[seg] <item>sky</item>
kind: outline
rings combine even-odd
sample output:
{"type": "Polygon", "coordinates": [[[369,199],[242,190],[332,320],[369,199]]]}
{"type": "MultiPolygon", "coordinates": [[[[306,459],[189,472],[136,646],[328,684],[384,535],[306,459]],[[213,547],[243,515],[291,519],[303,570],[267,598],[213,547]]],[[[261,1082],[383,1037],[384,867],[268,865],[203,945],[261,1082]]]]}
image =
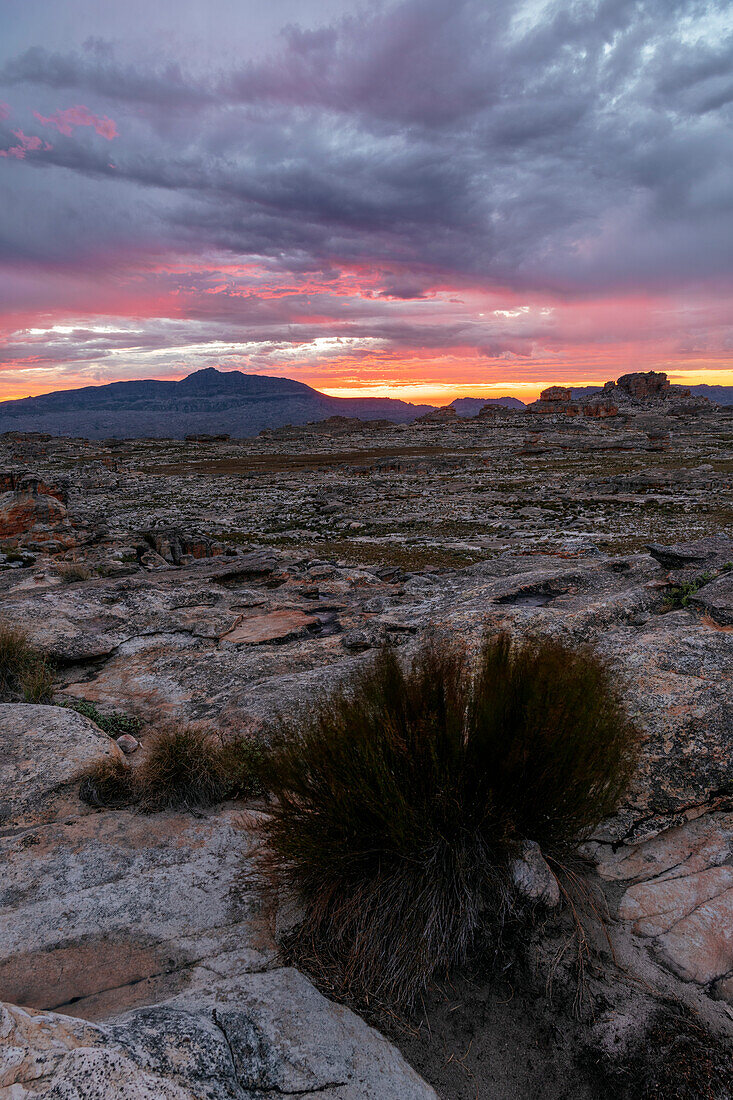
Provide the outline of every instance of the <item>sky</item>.
{"type": "Polygon", "coordinates": [[[207,366],[296,378],[336,396],[394,396],[442,404],[459,395],[513,394],[528,399],[549,383],[600,383],[631,370],[666,370],[675,381],[733,384],[733,11],[730,0],[409,0],[395,3],[307,0],[0,0],[0,400],[128,378],[177,378],[207,366]]]}

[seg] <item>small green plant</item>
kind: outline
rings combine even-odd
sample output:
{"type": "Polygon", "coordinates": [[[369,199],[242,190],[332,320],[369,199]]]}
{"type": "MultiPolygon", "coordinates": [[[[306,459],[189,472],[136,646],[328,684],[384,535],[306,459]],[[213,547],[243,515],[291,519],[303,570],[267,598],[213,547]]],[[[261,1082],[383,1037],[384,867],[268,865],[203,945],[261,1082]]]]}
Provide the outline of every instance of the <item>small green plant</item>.
{"type": "Polygon", "coordinates": [[[238,798],[246,798],[264,794],[266,789],[263,778],[267,765],[267,754],[265,746],[259,741],[243,736],[238,736],[224,743],[220,750],[222,764],[226,777],[227,797],[238,798]]]}
{"type": "Polygon", "coordinates": [[[331,971],[336,967],[349,991],[410,1005],[436,972],[444,973],[466,960],[487,920],[499,926],[511,905],[506,866],[524,837],[538,841],[546,853],[563,857],[617,806],[635,767],[638,737],[624,709],[619,684],[604,663],[589,650],[574,650],[548,638],[515,644],[505,635],[486,640],[474,667],[460,646],[431,640],[406,668],[388,648],[344,685],[292,721],[282,720],[272,735],[272,747],[265,766],[267,785],[275,796],[265,827],[271,871],[294,891],[307,914],[295,937],[294,949],[331,971]]]}
{"type": "Polygon", "coordinates": [[[111,737],[116,738],[124,734],[129,734],[137,737],[142,727],[142,723],[140,719],[134,716],[121,712],[102,713],[92,702],[82,699],[74,699],[65,705],[88,718],[111,737]]]}
{"type": "Polygon", "coordinates": [[[40,651],[31,645],[25,633],[20,629],[4,624],[0,624],[0,701],[11,702],[46,703],[51,700],[53,691],[53,677],[51,665],[40,651]]]}
{"type": "Polygon", "coordinates": [[[714,574],[706,572],[689,582],[685,582],[670,589],[665,598],[665,610],[670,610],[688,607],[691,599],[698,591],[713,579],[714,574]]]}

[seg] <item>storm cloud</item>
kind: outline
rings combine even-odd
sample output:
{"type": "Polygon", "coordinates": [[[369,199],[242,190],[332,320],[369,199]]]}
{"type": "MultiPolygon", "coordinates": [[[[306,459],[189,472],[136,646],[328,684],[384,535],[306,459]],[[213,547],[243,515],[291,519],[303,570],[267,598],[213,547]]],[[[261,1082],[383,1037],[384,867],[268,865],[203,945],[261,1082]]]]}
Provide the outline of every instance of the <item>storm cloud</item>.
{"type": "MultiPolygon", "coordinates": [[[[612,362],[614,345],[621,368],[638,349],[638,361],[730,371],[731,317],[727,310],[733,262],[733,18],[728,0],[580,0],[576,3],[506,0],[416,0],[367,8],[309,0],[297,7],[299,22],[277,27],[252,4],[213,0],[206,35],[194,36],[190,5],[163,4],[175,34],[152,29],[149,42],[116,11],[113,21],[78,0],[79,25],[60,26],[44,1],[16,12],[11,42],[16,48],[0,60],[0,171],[8,198],[0,229],[0,296],[6,304],[4,361],[17,372],[32,357],[25,335],[39,315],[80,332],[102,318],[137,318],[147,339],[111,350],[82,338],[65,340],[69,363],[96,360],[102,370],[185,370],[185,340],[175,356],[161,333],[166,320],[187,322],[191,366],[225,361],[275,371],[282,348],[305,349],[291,365],[317,381],[314,364],[332,358],[336,378],[344,358],[317,341],[347,338],[354,376],[368,385],[370,362],[379,377],[409,378],[451,348],[450,379],[463,357],[466,383],[499,378],[489,358],[562,371],[565,348],[568,377],[612,362]]],[[[46,365],[60,351],[55,346],[40,357],[46,365]]]]}

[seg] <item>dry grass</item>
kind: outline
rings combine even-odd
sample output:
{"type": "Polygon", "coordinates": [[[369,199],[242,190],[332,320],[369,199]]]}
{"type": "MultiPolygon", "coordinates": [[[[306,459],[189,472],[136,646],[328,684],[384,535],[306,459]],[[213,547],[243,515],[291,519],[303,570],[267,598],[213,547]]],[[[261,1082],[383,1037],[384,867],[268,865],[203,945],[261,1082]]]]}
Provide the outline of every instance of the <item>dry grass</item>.
{"type": "Polygon", "coordinates": [[[92,576],[91,570],[81,562],[71,562],[57,565],[56,572],[63,584],[70,584],[87,580],[92,576]]]}
{"type": "Polygon", "coordinates": [[[211,807],[229,798],[246,798],[262,792],[261,778],[263,753],[258,743],[239,736],[225,743],[211,731],[194,726],[170,726],[161,728],[145,741],[142,759],[138,766],[130,768],[119,762],[104,763],[83,776],[79,796],[91,805],[113,808],[133,804],[148,813],[170,810],[193,810],[211,807]]]}
{"type": "Polygon", "coordinates": [[[52,668],[43,654],[30,644],[24,631],[6,624],[0,624],[0,701],[11,702],[45,703],[50,702],[53,692],[53,679],[52,668]]]}
{"type": "Polygon", "coordinates": [[[132,769],[119,760],[107,760],[91,769],[81,780],[79,795],[84,802],[97,808],[121,808],[132,804],[136,799],[132,769]]]}
{"type": "Polygon", "coordinates": [[[502,923],[512,905],[506,866],[522,838],[536,839],[549,854],[564,856],[616,807],[633,771],[638,741],[610,672],[591,652],[571,650],[550,639],[513,645],[506,636],[486,640],[475,669],[460,647],[431,641],[405,669],[389,648],[356,674],[352,682],[275,731],[267,769],[268,785],[276,797],[266,829],[271,871],[295,892],[307,913],[293,949],[318,960],[323,969],[340,968],[344,990],[392,1004],[413,1004],[434,974],[445,974],[466,960],[479,937],[502,923]]]}

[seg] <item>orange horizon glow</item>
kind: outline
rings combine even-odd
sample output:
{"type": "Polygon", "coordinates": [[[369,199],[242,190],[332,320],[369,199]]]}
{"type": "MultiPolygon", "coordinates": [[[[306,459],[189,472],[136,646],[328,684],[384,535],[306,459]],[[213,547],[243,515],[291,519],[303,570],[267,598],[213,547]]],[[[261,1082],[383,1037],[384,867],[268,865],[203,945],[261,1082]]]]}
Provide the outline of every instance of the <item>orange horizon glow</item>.
{"type": "MultiPolygon", "coordinates": [[[[511,395],[526,403],[536,400],[542,390],[551,385],[567,386],[573,388],[588,386],[603,386],[605,382],[633,370],[664,370],[673,384],[686,386],[705,385],[733,386],[733,368],[720,370],[710,369],[679,371],[661,365],[611,369],[604,374],[568,377],[561,373],[532,381],[495,381],[479,383],[451,383],[395,381],[389,383],[355,384],[351,377],[342,384],[317,385],[317,378],[300,375],[298,379],[327,396],[350,399],[379,398],[392,398],[415,404],[447,405],[456,399],[465,397],[494,398],[511,395]]],[[[121,376],[98,381],[87,379],[77,379],[64,386],[54,385],[47,380],[15,390],[11,388],[3,392],[1,372],[0,377],[0,401],[9,401],[40,396],[53,392],[64,392],[121,381],[138,381],[147,380],[180,381],[193,371],[182,370],[156,379],[152,375],[145,379],[132,379],[121,376]]],[[[288,377],[285,367],[277,371],[257,371],[244,369],[242,373],[257,374],[266,377],[288,377]]]]}

